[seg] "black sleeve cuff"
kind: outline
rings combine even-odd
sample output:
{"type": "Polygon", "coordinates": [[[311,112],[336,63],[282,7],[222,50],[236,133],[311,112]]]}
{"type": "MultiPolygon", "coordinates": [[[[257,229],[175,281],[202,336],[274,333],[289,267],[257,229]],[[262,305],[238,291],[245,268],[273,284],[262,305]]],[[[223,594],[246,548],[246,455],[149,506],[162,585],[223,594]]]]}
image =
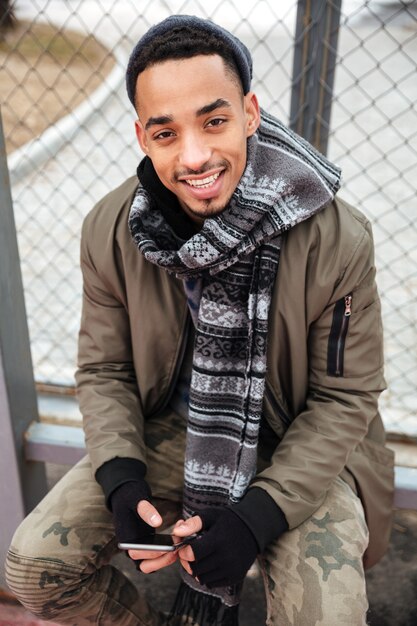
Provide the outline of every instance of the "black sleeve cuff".
{"type": "Polygon", "coordinates": [[[275,540],[288,529],[288,524],[283,512],[268,493],[263,489],[258,487],[254,487],[249,489],[240,502],[232,506],[231,510],[238,515],[251,531],[255,538],[259,549],[259,553],[262,553],[266,547],[271,541],[275,540]]]}
{"type": "Polygon", "coordinates": [[[95,478],[102,488],[104,493],[107,507],[111,510],[110,503],[110,497],[116,488],[127,482],[140,480],[144,479],[146,472],[146,466],[142,461],[132,458],[115,457],[98,468],[95,474],[95,478]]]}

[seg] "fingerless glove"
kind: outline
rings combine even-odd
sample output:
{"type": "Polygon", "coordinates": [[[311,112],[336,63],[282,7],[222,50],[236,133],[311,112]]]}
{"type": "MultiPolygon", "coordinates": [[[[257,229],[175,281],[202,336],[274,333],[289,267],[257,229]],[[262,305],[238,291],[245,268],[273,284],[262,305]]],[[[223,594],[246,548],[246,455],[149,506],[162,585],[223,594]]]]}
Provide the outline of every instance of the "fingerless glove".
{"type": "Polygon", "coordinates": [[[229,586],[242,581],[257,555],[263,551],[268,543],[276,539],[288,528],[288,524],[282,511],[266,491],[260,488],[255,487],[250,489],[244,497],[238,504],[228,507],[206,509],[199,513],[203,524],[203,533],[197,538],[190,542],[196,560],[190,563],[193,573],[204,584],[209,587],[229,586]]]}
{"type": "Polygon", "coordinates": [[[198,577],[199,581],[208,587],[228,586],[237,583],[242,580],[255,559],[258,551],[257,543],[253,535],[244,522],[229,508],[221,508],[217,509],[207,509],[200,514],[203,524],[203,533],[196,539],[190,542],[196,560],[190,563],[193,574],[198,577]]]}
{"type": "Polygon", "coordinates": [[[124,483],[114,490],[110,496],[110,506],[112,511],[116,538],[118,542],[124,542],[131,543],[138,542],[155,533],[155,529],[142,520],[137,512],[137,505],[142,500],[151,500],[151,491],[144,478],[136,481],[132,481],[124,483]]]}

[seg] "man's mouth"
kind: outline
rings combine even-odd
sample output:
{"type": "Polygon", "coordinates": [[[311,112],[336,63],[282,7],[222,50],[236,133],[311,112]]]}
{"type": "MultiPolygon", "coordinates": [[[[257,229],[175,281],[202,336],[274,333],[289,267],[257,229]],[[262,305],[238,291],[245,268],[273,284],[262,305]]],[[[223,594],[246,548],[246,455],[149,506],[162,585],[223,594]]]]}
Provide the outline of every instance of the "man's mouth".
{"type": "Polygon", "coordinates": [[[217,179],[220,176],[221,172],[219,172],[202,179],[185,179],[185,182],[189,185],[195,188],[203,189],[204,188],[209,188],[217,179]]]}

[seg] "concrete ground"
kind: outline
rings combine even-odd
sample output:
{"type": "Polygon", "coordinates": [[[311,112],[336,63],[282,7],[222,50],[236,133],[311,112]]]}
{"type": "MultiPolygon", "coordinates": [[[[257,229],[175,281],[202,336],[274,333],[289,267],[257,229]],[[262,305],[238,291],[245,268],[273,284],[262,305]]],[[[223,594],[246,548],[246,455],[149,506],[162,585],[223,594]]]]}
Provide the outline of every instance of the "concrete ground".
{"type": "MultiPolygon", "coordinates": [[[[395,510],[390,543],[387,553],[379,563],[367,573],[367,582],[369,605],[368,622],[370,626],[417,626],[417,511],[395,510]]],[[[135,571],[130,562],[124,555],[120,554],[115,559],[115,564],[134,580],[138,580],[147,592],[151,601],[161,609],[169,612],[174,598],[179,580],[179,573],[175,566],[149,576],[142,575],[135,571]]],[[[246,579],[240,614],[240,626],[262,626],[265,622],[265,600],[261,575],[255,569],[246,579]]],[[[36,619],[19,605],[4,602],[0,595],[0,626],[55,626],[50,622],[43,622],[36,619]]],[[[50,485],[54,484],[66,468],[55,466],[49,466],[48,471],[50,485]]]]}

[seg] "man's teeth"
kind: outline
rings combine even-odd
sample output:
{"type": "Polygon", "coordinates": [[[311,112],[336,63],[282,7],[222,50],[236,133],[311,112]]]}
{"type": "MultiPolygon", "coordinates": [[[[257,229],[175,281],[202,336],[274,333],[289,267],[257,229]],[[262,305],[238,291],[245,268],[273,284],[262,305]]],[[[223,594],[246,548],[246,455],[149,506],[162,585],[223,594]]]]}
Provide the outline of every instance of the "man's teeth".
{"type": "Polygon", "coordinates": [[[204,179],[194,180],[187,179],[186,182],[190,185],[194,187],[203,188],[208,187],[214,183],[216,179],[220,176],[220,172],[205,178],[204,179]]]}

